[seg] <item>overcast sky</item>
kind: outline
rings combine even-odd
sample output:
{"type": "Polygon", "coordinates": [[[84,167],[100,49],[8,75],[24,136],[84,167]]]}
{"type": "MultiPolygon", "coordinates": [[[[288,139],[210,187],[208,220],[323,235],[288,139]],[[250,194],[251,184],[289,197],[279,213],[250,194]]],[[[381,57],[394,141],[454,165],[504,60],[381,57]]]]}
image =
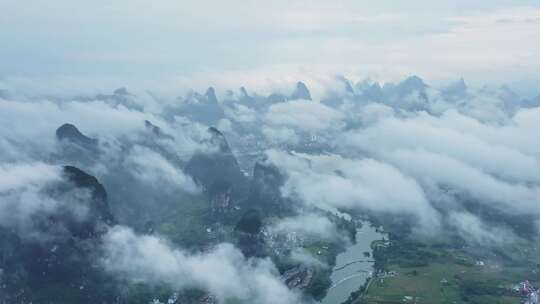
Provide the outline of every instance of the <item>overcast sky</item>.
{"type": "Polygon", "coordinates": [[[353,0],[333,1],[311,0],[307,1],[281,0],[266,1],[232,0],[227,1],[149,0],[84,1],[62,0],[0,0],[0,42],[0,83],[36,83],[44,86],[81,85],[96,87],[112,87],[135,83],[151,87],[158,85],[218,85],[235,87],[246,85],[254,87],[327,75],[343,74],[355,80],[368,77],[380,80],[393,80],[415,73],[433,82],[464,77],[472,83],[497,83],[506,82],[531,91],[540,78],[540,2],[536,0],[451,0],[375,1],[353,0]]]}

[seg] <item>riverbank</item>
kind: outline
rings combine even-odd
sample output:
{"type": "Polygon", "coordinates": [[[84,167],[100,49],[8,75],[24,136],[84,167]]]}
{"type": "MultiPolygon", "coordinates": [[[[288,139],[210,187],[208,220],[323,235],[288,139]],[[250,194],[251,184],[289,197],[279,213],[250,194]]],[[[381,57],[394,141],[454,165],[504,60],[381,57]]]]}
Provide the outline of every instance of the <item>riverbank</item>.
{"type": "Polygon", "coordinates": [[[345,251],[339,254],[336,258],[336,262],[331,275],[332,285],[327,292],[326,297],[320,302],[323,304],[331,304],[342,303],[348,300],[353,292],[358,291],[359,286],[364,286],[367,280],[372,276],[373,270],[374,260],[366,258],[366,256],[372,256],[372,250],[371,246],[372,242],[382,239],[384,235],[370,225],[366,223],[356,232],[356,242],[347,247],[345,251]]]}

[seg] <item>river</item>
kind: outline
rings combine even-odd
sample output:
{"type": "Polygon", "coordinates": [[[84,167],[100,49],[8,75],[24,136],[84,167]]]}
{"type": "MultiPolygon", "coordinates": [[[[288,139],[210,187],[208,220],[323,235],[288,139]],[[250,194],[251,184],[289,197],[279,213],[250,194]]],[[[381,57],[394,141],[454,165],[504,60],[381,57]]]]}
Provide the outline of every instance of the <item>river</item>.
{"type": "Polygon", "coordinates": [[[370,275],[373,270],[372,251],[370,246],[373,241],[383,239],[383,234],[376,231],[376,229],[370,226],[369,223],[364,223],[361,228],[357,230],[356,239],[356,243],[349,246],[346,251],[338,255],[336,260],[336,264],[331,275],[332,285],[328,291],[326,297],[320,302],[323,304],[339,304],[347,300],[351,293],[359,289],[370,275]],[[370,256],[366,257],[363,252],[369,252],[370,256]]]}

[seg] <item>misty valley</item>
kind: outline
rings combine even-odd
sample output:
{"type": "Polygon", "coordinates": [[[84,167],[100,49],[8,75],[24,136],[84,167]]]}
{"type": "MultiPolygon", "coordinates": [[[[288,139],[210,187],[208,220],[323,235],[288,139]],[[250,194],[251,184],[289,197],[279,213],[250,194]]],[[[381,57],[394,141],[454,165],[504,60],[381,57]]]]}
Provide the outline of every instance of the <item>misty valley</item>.
{"type": "Polygon", "coordinates": [[[352,81],[339,75],[313,93],[305,82],[298,82],[265,94],[247,89],[190,91],[172,98],[145,91],[132,92],[123,87],[108,93],[61,96],[28,96],[12,89],[0,92],[0,303],[139,303],[143,304],[262,303],[537,303],[540,283],[539,213],[540,193],[540,98],[524,98],[506,86],[471,87],[462,79],[445,85],[430,85],[417,76],[383,84],[370,80],[352,81]]]}

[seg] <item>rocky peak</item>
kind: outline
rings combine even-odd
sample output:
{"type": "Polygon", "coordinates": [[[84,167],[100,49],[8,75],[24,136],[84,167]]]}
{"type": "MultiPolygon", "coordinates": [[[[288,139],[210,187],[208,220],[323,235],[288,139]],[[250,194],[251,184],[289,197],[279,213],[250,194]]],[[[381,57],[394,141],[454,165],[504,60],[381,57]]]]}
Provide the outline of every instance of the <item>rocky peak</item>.
{"type": "Polygon", "coordinates": [[[445,88],[444,87],[441,91],[443,95],[444,96],[449,99],[455,101],[462,99],[466,97],[468,88],[463,78],[460,78],[458,81],[451,84],[445,88]]]}
{"type": "Polygon", "coordinates": [[[75,125],[67,123],[58,128],[56,131],[56,136],[58,140],[63,141],[65,140],[82,146],[93,146],[97,145],[97,140],[86,136],[79,131],[75,125]]]}
{"type": "Polygon", "coordinates": [[[218,102],[217,97],[215,91],[216,90],[212,87],[209,87],[206,92],[205,95],[206,98],[208,102],[215,104],[219,103],[218,102]]]}
{"type": "MultiPolygon", "coordinates": [[[[357,90],[363,98],[367,99],[367,100],[379,102],[383,101],[384,97],[383,88],[380,84],[379,82],[373,82],[369,80],[364,80],[364,81],[357,83],[355,86],[357,90]]],[[[387,86],[387,84],[384,85],[387,86]]]]}
{"type": "Polygon", "coordinates": [[[210,187],[208,191],[209,201],[210,199],[210,208],[213,213],[226,213],[233,208],[232,193],[232,185],[225,180],[216,180],[210,187]]]}
{"type": "Polygon", "coordinates": [[[88,137],[83,134],[72,124],[67,123],[56,129],[57,148],[57,152],[52,155],[53,159],[63,164],[77,164],[86,166],[95,162],[99,156],[99,149],[98,140],[93,138],[88,137]]]}
{"type": "Polygon", "coordinates": [[[161,128],[155,125],[151,122],[148,120],[146,120],[144,121],[146,129],[148,130],[154,135],[159,138],[175,139],[172,136],[163,132],[162,132],[161,128]]]}
{"type": "Polygon", "coordinates": [[[389,85],[385,84],[383,89],[387,95],[399,98],[400,99],[408,96],[416,92],[422,94],[426,91],[427,86],[421,78],[417,76],[410,76],[396,85],[389,85]]]}
{"type": "Polygon", "coordinates": [[[5,229],[0,226],[0,269],[5,270],[4,274],[7,282],[0,293],[0,302],[5,303],[93,303],[112,303],[114,298],[107,294],[103,294],[101,286],[106,278],[96,266],[95,259],[100,247],[100,238],[112,221],[112,216],[108,210],[106,191],[96,178],[75,167],[68,166],[63,168],[63,180],[46,186],[42,190],[42,194],[59,203],[54,209],[34,214],[28,224],[32,225],[31,237],[27,237],[28,231],[20,232],[14,229],[5,229]],[[81,210],[88,210],[83,215],[81,210]]]}
{"type": "Polygon", "coordinates": [[[100,225],[109,225],[113,223],[114,219],[109,207],[106,190],[100,182],[93,176],[73,166],[66,166],[62,168],[65,179],[65,183],[60,184],[57,189],[56,195],[62,196],[75,190],[87,190],[90,196],[84,200],[75,200],[69,203],[81,203],[83,208],[87,209],[87,213],[81,221],[81,219],[74,221],[69,218],[59,220],[65,222],[69,229],[74,235],[85,238],[95,236],[100,233],[100,225]]]}
{"type": "Polygon", "coordinates": [[[181,106],[177,108],[173,108],[168,111],[170,115],[179,115],[184,116],[194,121],[208,125],[214,125],[218,123],[221,118],[222,120],[225,116],[224,112],[216,96],[214,88],[209,87],[204,95],[197,92],[192,92],[187,95],[186,98],[179,98],[183,101],[181,106]]]}
{"type": "Polygon", "coordinates": [[[538,95],[538,96],[532,99],[524,101],[523,104],[526,107],[540,107],[540,95],[538,95]]]}
{"type": "MultiPolygon", "coordinates": [[[[76,167],[72,166],[64,166],[63,171],[64,175],[68,181],[73,183],[76,187],[89,189],[92,194],[92,198],[97,200],[101,202],[107,202],[107,194],[102,184],[100,184],[97,178],[83,171],[76,167]]],[[[108,206],[104,207],[108,209],[108,206]]]]}
{"type": "Polygon", "coordinates": [[[241,97],[245,98],[248,97],[249,97],[249,95],[245,87],[241,87],[240,89],[241,97]]]}
{"type": "Polygon", "coordinates": [[[454,87],[458,90],[462,91],[466,91],[468,88],[468,87],[463,78],[459,78],[461,79],[456,83],[454,87]]]}
{"type": "Polygon", "coordinates": [[[236,245],[246,257],[260,256],[264,256],[264,240],[261,234],[262,224],[262,216],[256,209],[250,209],[245,212],[235,226],[235,232],[237,241],[236,245]]]}
{"type": "Polygon", "coordinates": [[[287,212],[290,206],[282,197],[280,189],[285,182],[285,177],[276,166],[264,164],[257,162],[254,167],[253,174],[253,178],[250,185],[248,200],[251,207],[263,210],[272,210],[278,212],[287,212]]]}
{"type": "Polygon", "coordinates": [[[275,93],[271,93],[267,98],[267,102],[270,104],[281,103],[287,101],[287,97],[281,94],[275,93]]]}
{"type": "Polygon", "coordinates": [[[398,86],[411,90],[422,90],[426,88],[427,88],[427,86],[421,78],[415,75],[414,75],[407,78],[401,82],[398,86]]]}
{"type": "Polygon", "coordinates": [[[278,168],[272,165],[267,165],[257,162],[254,167],[253,174],[253,179],[256,181],[263,181],[268,182],[270,179],[272,182],[272,184],[279,187],[283,182],[283,177],[281,173],[278,168]]]}
{"type": "Polygon", "coordinates": [[[262,225],[262,219],[261,215],[258,211],[254,209],[250,209],[245,212],[240,219],[235,227],[235,231],[238,231],[251,234],[257,234],[261,231],[262,225]]]}
{"type": "Polygon", "coordinates": [[[208,131],[210,135],[210,139],[209,141],[211,145],[217,148],[218,148],[220,153],[232,153],[232,152],[226,139],[226,138],[223,133],[216,128],[211,126],[208,130],[208,131]]]}
{"type": "Polygon", "coordinates": [[[214,136],[216,136],[224,138],[224,137],[223,133],[216,128],[214,127],[209,127],[208,130],[208,132],[214,136]]]}
{"type": "Polygon", "coordinates": [[[125,96],[130,95],[128,91],[125,87],[120,87],[122,88],[119,88],[115,90],[114,90],[113,94],[116,95],[125,96]]]}
{"type": "Polygon", "coordinates": [[[231,200],[237,198],[240,193],[244,192],[246,182],[243,174],[234,155],[231,150],[224,135],[217,129],[213,127],[208,129],[210,138],[207,140],[207,144],[211,146],[209,151],[202,151],[194,155],[188,162],[183,170],[194,179],[199,184],[204,188],[209,196],[210,201],[216,199],[215,203],[223,205],[232,206],[231,200]]]}
{"type": "Polygon", "coordinates": [[[342,76],[337,76],[336,79],[337,81],[342,82],[345,88],[346,93],[350,94],[354,94],[354,90],[350,82],[346,77],[342,76]]]}
{"type": "Polygon", "coordinates": [[[294,91],[290,97],[291,100],[299,99],[312,100],[312,98],[310,92],[307,87],[303,82],[298,82],[294,91]]]}

